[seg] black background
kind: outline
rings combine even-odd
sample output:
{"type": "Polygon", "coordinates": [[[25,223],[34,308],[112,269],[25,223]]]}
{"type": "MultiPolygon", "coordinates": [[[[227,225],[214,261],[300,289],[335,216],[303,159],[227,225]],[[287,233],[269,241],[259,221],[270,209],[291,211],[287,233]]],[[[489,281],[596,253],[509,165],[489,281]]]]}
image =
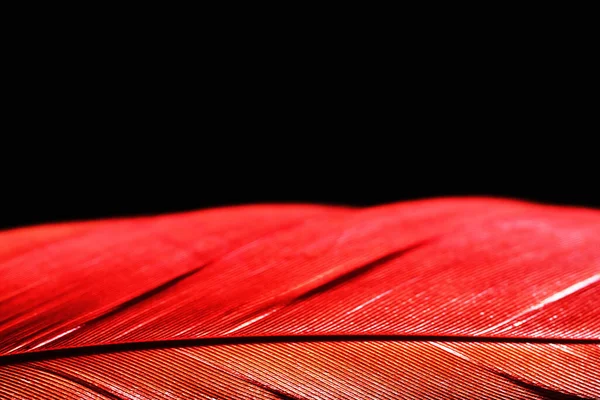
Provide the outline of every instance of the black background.
{"type": "Polygon", "coordinates": [[[144,153],[134,145],[118,155],[113,152],[85,152],[76,158],[54,150],[41,159],[28,153],[9,169],[3,187],[0,227],[7,228],[49,222],[120,216],[155,214],[237,204],[283,202],[302,202],[364,206],[428,197],[478,195],[508,197],[546,203],[584,206],[600,208],[600,200],[594,158],[584,153],[586,145],[578,143],[573,150],[582,157],[569,157],[563,146],[542,157],[532,149],[528,149],[518,156],[512,144],[492,152],[489,147],[467,148],[449,143],[439,144],[440,151],[432,151],[429,137],[417,144],[380,138],[362,142],[351,149],[343,146],[344,137],[326,148],[315,150],[316,139],[294,135],[297,144],[293,149],[281,142],[272,148],[263,146],[273,139],[268,137],[261,145],[246,143],[236,153],[227,147],[227,141],[198,149],[197,142],[175,142],[168,146],[164,143],[144,153]],[[36,163],[31,169],[27,162],[36,163]]]}
{"type": "MultiPolygon", "coordinates": [[[[415,42],[416,56],[384,48],[368,57],[353,58],[355,42],[350,43],[348,60],[329,53],[308,57],[303,65],[293,48],[285,62],[279,52],[253,53],[236,60],[200,57],[201,65],[186,59],[187,49],[162,60],[108,56],[104,66],[94,54],[92,62],[63,67],[78,52],[50,53],[47,58],[57,60],[56,69],[49,62],[27,63],[18,68],[25,78],[18,81],[4,112],[8,117],[0,144],[0,229],[48,222],[171,212],[237,204],[276,202],[302,202],[364,206],[429,197],[476,195],[499,196],[548,203],[600,208],[597,114],[590,77],[597,75],[585,58],[592,55],[587,50],[556,60],[556,41],[548,41],[547,56],[530,53],[539,43],[516,52],[510,45],[504,52],[486,42],[457,53],[453,42],[449,52],[437,52],[415,42]]],[[[573,41],[566,41],[565,50],[572,51],[573,41]]]]}

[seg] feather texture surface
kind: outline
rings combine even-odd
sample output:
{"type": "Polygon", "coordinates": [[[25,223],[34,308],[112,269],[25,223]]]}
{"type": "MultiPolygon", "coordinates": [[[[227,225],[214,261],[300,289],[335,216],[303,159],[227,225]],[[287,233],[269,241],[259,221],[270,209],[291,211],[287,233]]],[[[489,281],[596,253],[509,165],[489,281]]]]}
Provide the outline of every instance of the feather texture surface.
{"type": "Polygon", "coordinates": [[[224,208],[152,217],[57,224],[0,231],[0,399],[68,398],[149,399],[157,398],[412,399],[491,399],[600,398],[600,212],[596,210],[540,205],[500,199],[474,198],[451,198],[407,202],[362,209],[305,205],[260,205],[224,208]]]}

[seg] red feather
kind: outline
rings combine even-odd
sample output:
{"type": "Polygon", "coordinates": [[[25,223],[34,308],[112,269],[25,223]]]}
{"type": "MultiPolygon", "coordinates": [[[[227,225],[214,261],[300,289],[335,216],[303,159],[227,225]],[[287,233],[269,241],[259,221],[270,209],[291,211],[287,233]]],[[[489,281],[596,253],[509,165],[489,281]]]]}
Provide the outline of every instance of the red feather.
{"type": "Polygon", "coordinates": [[[600,211],[538,205],[514,201],[470,198],[408,202],[365,209],[301,205],[266,205],[226,208],[154,217],[58,224],[0,232],[0,399],[66,398],[152,399],[156,398],[429,399],[491,399],[600,398],[600,211]]]}

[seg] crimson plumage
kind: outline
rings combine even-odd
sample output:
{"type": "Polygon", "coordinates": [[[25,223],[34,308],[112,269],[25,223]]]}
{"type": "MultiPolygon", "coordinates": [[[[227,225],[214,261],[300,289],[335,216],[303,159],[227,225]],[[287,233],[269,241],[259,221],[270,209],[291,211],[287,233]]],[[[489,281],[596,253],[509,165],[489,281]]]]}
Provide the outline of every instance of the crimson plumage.
{"type": "Polygon", "coordinates": [[[360,208],[307,205],[252,205],[150,217],[56,224],[0,232],[0,398],[289,398],[295,399],[452,398],[600,398],[600,211],[588,209],[540,205],[510,200],[481,198],[446,198],[360,208]]]}

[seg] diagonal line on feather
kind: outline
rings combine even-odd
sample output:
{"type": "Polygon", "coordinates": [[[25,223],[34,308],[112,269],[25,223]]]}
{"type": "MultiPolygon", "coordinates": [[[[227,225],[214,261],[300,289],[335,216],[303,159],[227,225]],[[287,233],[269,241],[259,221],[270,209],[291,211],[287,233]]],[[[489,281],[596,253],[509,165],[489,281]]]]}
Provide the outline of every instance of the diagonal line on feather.
{"type": "Polygon", "coordinates": [[[254,385],[275,395],[279,398],[285,400],[289,400],[302,399],[296,396],[291,392],[285,392],[272,386],[256,380],[239,373],[233,369],[214,364],[194,354],[178,349],[173,350],[186,357],[188,357],[228,375],[254,385]]]}
{"type": "MultiPolygon", "coordinates": [[[[404,249],[399,250],[359,267],[347,271],[340,275],[335,274],[335,269],[328,270],[326,275],[324,274],[304,282],[273,299],[272,303],[259,310],[246,321],[232,322],[233,325],[239,324],[223,334],[228,335],[248,326],[287,307],[303,301],[317,294],[331,289],[355,279],[368,272],[390,261],[398,258],[428,243],[430,241],[425,241],[404,249]],[[328,279],[328,275],[332,277],[328,279]],[[317,282],[317,286],[313,285],[317,282]]],[[[370,302],[374,301],[384,296],[385,292],[374,297],[370,302]]]]}
{"type": "MultiPolygon", "coordinates": [[[[65,336],[64,332],[68,332],[67,335],[77,331],[89,319],[86,315],[68,322],[68,323],[62,331],[56,332],[47,331],[50,326],[55,326],[56,324],[48,326],[42,331],[35,332],[29,340],[23,332],[19,332],[23,342],[17,346],[7,350],[12,352],[32,345],[35,346],[35,340],[39,346],[41,342],[48,344],[54,341],[51,339],[62,338],[65,336]]],[[[298,217],[293,217],[297,221],[281,226],[283,224],[278,222],[275,230],[272,229],[259,236],[268,236],[268,234],[281,230],[289,229],[296,225],[305,223],[305,219],[298,217]]],[[[94,313],[98,316],[107,313],[112,313],[111,311],[119,308],[123,301],[111,304],[106,304],[91,313],[94,320],[94,313]]],[[[66,301],[57,296],[53,298],[49,306],[53,306],[53,304],[64,304],[66,301]]],[[[348,212],[344,209],[328,209],[327,214],[335,212],[335,214],[348,212]]],[[[63,293],[67,296],[73,297],[75,295],[68,289],[63,289],[63,293]]],[[[181,275],[188,277],[194,274],[188,274],[190,268],[181,275]]],[[[154,233],[154,237],[166,242],[164,239],[154,233]]],[[[192,255],[194,249],[184,249],[192,255]]],[[[129,302],[132,300],[131,295],[123,302],[129,302]]],[[[149,288],[144,291],[147,292],[152,291],[157,288],[149,288]]],[[[144,292],[141,293],[134,297],[144,297],[144,292]]],[[[143,234],[147,236],[152,234],[150,231],[143,234]]],[[[174,240],[168,240],[172,246],[174,240]]],[[[197,272],[198,267],[191,269],[197,272]]],[[[173,279],[177,280],[177,275],[173,279]]],[[[134,300],[131,304],[136,304],[134,300]]],[[[256,237],[251,240],[256,240],[256,237]]],[[[246,242],[243,246],[247,245],[246,242]]],[[[2,347],[0,342],[0,348],[2,347]]]]}
{"type": "MultiPolygon", "coordinates": [[[[595,394],[600,394],[600,389],[584,385],[588,387],[583,387],[577,381],[578,377],[573,377],[570,383],[572,387],[566,387],[564,379],[561,381],[562,387],[552,386],[552,380],[548,381],[536,381],[526,375],[519,376],[515,369],[510,370],[505,366],[508,364],[486,362],[482,359],[476,359],[472,356],[478,353],[470,353],[464,352],[467,348],[463,345],[451,342],[447,344],[438,342],[431,342],[431,344],[445,351],[470,363],[497,375],[508,379],[516,384],[537,391],[545,397],[553,399],[593,399],[595,394]],[[589,396],[581,396],[576,393],[584,391],[589,396]]],[[[533,359],[532,354],[527,358],[533,359]]],[[[549,344],[546,346],[553,346],[553,344],[549,344]]],[[[535,346],[530,343],[529,346],[535,346]]]]}
{"type": "MultiPolygon", "coordinates": [[[[158,294],[169,289],[184,280],[194,275],[209,265],[213,264],[217,260],[213,260],[202,266],[191,270],[173,278],[155,288],[151,288],[135,297],[115,306],[111,309],[102,313],[96,317],[82,323],[78,326],[60,334],[35,346],[29,349],[33,350],[53,342],[81,328],[85,328],[103,320],[111,317],[122,311],[149,299],[158,294]]],[[[240,251],[249,246],[252,246],[274,234],[302,225],[305,221],[298,223],[293,223],[269,232],[254,238],[253,240],[233,249],[222,255],[219,258],[227,257],[240,251]]],[[[152,316],[154,317],[148,319],[142,324],[137,325],[133,328],[137,329],[163,315],[167,314],[171,310],[167,310],[152,316]]],[[[114,339],[118,339],[123,335],[130,333],[133,329],[122,332],[119,336],[115,336],[114,339]]],[[[172,239],[168,241],[173,243],[172,239]]],[[[174,244],[178,245],[175,241],[174,244]]]]}
{"type": "Polygon", "coordinates": [[[100,395],[109,399],[118,400],[123,400],[122,398],[100,387],[89,382],[74,375],[63,372],[59,372],[48,368],[34,365],[30,367],[39,371],[48,373],[59,377],[65,379],[74,383],[82,386],[100,395]]]}
{"type": "Polygon", "coordinates": [[[539,310],[554,303],[558,302],[568,297],[576,294],[592,285],[597,284],[600,280],[600,274],[596,274],[591,277],[584,279],[548,297],[536,304],[500,323],[480,332],[482,334],[497,330],[504,327],[504,329],[499,330],[499,332],[503,332],[512,328],[521,325],[528,320],[534,317],[539,310]]]}
{"type": "Polygon", "coordinates": [[[128,307],[139,303],[175,285],[181,281],[195,274],[205,266],[201,266],[184,273],[169,280],[156,287],[149,289],[135,297],[120,304],[111,310],[110,310],[75,327],[61,333],[53,337],[30,348],[30,350],[34,350],[48,344],[90,324],[100,321],[113,315],[128,307]]]}

